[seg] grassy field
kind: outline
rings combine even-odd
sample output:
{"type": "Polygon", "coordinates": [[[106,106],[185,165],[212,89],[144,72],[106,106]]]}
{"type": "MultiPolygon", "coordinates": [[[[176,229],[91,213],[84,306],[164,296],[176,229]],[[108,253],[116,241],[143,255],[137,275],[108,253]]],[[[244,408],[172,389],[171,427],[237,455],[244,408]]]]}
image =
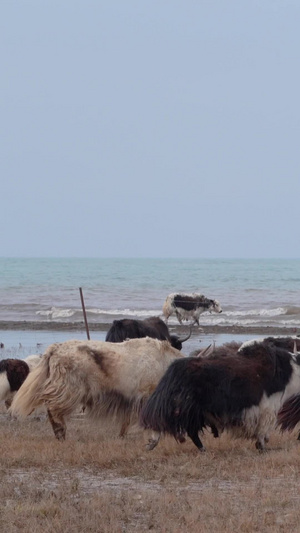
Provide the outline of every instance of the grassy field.
{"type": "Polygon", "coordinates": [[[252,442],[231,439],[225,434],[219,440],[206,433],[203,439],[208,451],[200,454],[192,443],[178,444],[171,438],[165,438],[152,453],[145,450],[146,434],[134,427],[125,439],[118,439],[118,428],[91,423],[82,416],[74,417],[69,421],[66,442],[55,441],[48,419],[38,420],[29,418],[25,421],[9,420],[3,407],[0,414],[1,436],[0,530],[7,532],[99,532],[112,533],[149,531],[166,533],[197,532],[300,532],[299,512],[300,498],[299,481],[300,459],[300,444],[296,439],[296,433],[282,436],[274,433],[271,437],[268,452],[259,455],[252,442]]]}

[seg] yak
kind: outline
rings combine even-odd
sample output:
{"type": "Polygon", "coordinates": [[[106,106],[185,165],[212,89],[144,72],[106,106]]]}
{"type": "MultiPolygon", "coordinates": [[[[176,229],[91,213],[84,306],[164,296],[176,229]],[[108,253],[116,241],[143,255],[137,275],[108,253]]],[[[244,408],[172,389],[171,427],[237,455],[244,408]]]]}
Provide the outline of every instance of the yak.
{"type": "Polygon", "coordinates": [[[163,305],[163,312],[166,322],[171,315],[175,314],[181,325],[183,320],[189,320],[193,319],[193,323],[199,325],[199,315],[206,311],[220,313],[222,312],[222,308],[217,300],[207,298],[203,295],[194,293],[192,294],[187,294],[173,293],[168,295],[163,305]]]}
{"type": "Polygon", "coordinates": [[[27,377],[30,371],[37,366],[40,361],[40,355],[29,355],[25,360],[11,358],[0,360],[0,401],[4,400],[7,408],[11,405],[12,399],[15,393],[21,386],[27,377]]]}
{"type": "Polygon", "coordinates": [[[84,405],[86,414],[94,417],[113,416],[123,424],[125,428],[132,422],[136,420],[142,405],[154,390],[170,363],[177,358],[183,357],[182,353],[171,346],[169,342],[146,337],[139,339],[133,339],[119,343],[113,343],[98,341],[83,341],[73,340],[50,345],[43,356],[40,365],[30,373],[14,398],[10,410],[12,416],[27,416],[40,406],[46,404],[48,416],[56,438],[64,441],[66,434],[65,417],[72,414],[78,407],[84,405]]]}
{"type": "Polygon", "coordinates": [[[189,339],[191,335],[191,329],[187,336],[179,337],[176,335],[170,335],[168,328],[164,321],[158,317],[150,317],[142,320],[134,319],[126,319],[114,320],[112,325],[108,332],[107,332],[105,340],[108,342],[121,342],[128,339],[150,337],[162,340],[168,340],[175,349],[182,350],[182,343],[189,339]]]}
{"type": "MultiPolygon", "coordinates": [[[[203,451],[204,447],[199,437],[199,432],[209,425],[216,428],[218,434],[227,429],[232,435],[256,440],[256,449],[263,451],[271,429],[275,427],[277,413],[285,401],[300,390],[300,355],[293,352],[294,338],[269,338],[248,342],[240,346],[236,344],[224,350],[215,349],[211,355],[205,358],[185,358],[174,361],[169,367],[151,396],[141,411],[140,420],[142,426],[153,431],[153,438],[149,441],[148,449],[153,449],[157,444],[162,433],[172,434],[177,439],[178,435],[187,434],[199,450],[203,451]]],[[[298,338],[296,350],[300,349],[298,338]]]]}

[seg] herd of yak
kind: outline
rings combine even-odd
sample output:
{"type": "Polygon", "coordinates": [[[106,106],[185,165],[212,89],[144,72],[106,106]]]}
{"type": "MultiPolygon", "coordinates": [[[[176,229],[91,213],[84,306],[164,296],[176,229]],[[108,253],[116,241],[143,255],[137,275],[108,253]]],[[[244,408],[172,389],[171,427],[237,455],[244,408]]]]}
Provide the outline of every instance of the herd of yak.
{"type": "Polygon", "coordinates": [[[100,419],[110,418],[120,425],[120,436],[124,436],[131,424],[138,422],[143,429],[151,430],[147,449],[154,449],[163,434],[171,435],[179,442],[184,442],[188,436],[199,450],[203,451],[202,435],[208,430],[217,438],[225,430],[234,436],[253,439],[258,450],[263,451],[272,431],[276,426],[283,430],[292,430],[300,421],[300,338],[296,336],[278,336],[242,343],[232,342],[205,350],[193,356],[187,356],[182,353],[182,344],[189,336],[182,338],[170,334],[167,323],[168,317],[175,313],[179,321],[191,319],[199,325],[199,315],[206,310],[221,312],[220,304],[215,300],[199,301],[198,295],[185,295],[173,294],[167,298],[163,310],[165,321],[156,316],[143,320],[126,319],[114,321],[104,341],[81,341],[73,340],[50,345],[42,356],[30,356],[27,360],[7,359],[0,361],[0,399],[5,400],[12,416],[23,417],[29,415],[41,406],[45,407],[56,438],[66,439],[66,418],[78,409],[84,409],[85,415],[100,419]]]}

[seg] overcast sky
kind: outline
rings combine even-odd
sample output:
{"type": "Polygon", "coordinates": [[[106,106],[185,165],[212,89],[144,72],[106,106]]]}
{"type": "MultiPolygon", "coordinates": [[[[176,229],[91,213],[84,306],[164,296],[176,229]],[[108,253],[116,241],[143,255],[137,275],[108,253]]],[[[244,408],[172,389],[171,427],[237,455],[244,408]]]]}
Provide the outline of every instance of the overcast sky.
{"type": "Polygon", "coordinates": [[[172,257],[300,257],[300,208],[300,0],[135,0],[58,0],[2,0],[0,5],[1,119],[0,167],[1,171],[1,256],[172,257]]]}

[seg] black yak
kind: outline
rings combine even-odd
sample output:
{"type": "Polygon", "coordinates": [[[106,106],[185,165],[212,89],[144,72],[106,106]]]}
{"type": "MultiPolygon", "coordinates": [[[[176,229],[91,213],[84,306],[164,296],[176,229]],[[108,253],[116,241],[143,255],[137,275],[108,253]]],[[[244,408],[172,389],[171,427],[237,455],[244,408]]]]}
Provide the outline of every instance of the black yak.
{"type": "Polygon", "coordinates": [[[168,340],[173,347],[179,350],[182,350],[182,343],[189,339],[191,335],[191,331],[185,337],[179,337],[176,335],[171,335],[165,322],[158,317],[150,317],[142,320],[134,319],[126,319],[114,320],[112,325],[108,332],[105,339],[108,342],[122,342],[128,339],[150,337],[160,340],[168,340]]]}
{"type": "Polygon", "coordinates": [[[167,433],[176,437],[187,433],[199,450],[204,449],[198,433],[208,426],[215,427],[220,434],[225,428],[235,436],[256,439],[256,448],[263,451],[270,431],[275,425],[277,414],[284,401],[300,390],[300,356],[292,352],[296,341],[298,350],[300,345],[294,338],[269,338],[259,341],[251,341],[239,346],[216,349],[208,358],[186,358],[174,361],[170,366],[142,410],[141,425],[157,433],[149,441],[148,448],[152,449],[158,442],[161,433],[167,433]]]}

